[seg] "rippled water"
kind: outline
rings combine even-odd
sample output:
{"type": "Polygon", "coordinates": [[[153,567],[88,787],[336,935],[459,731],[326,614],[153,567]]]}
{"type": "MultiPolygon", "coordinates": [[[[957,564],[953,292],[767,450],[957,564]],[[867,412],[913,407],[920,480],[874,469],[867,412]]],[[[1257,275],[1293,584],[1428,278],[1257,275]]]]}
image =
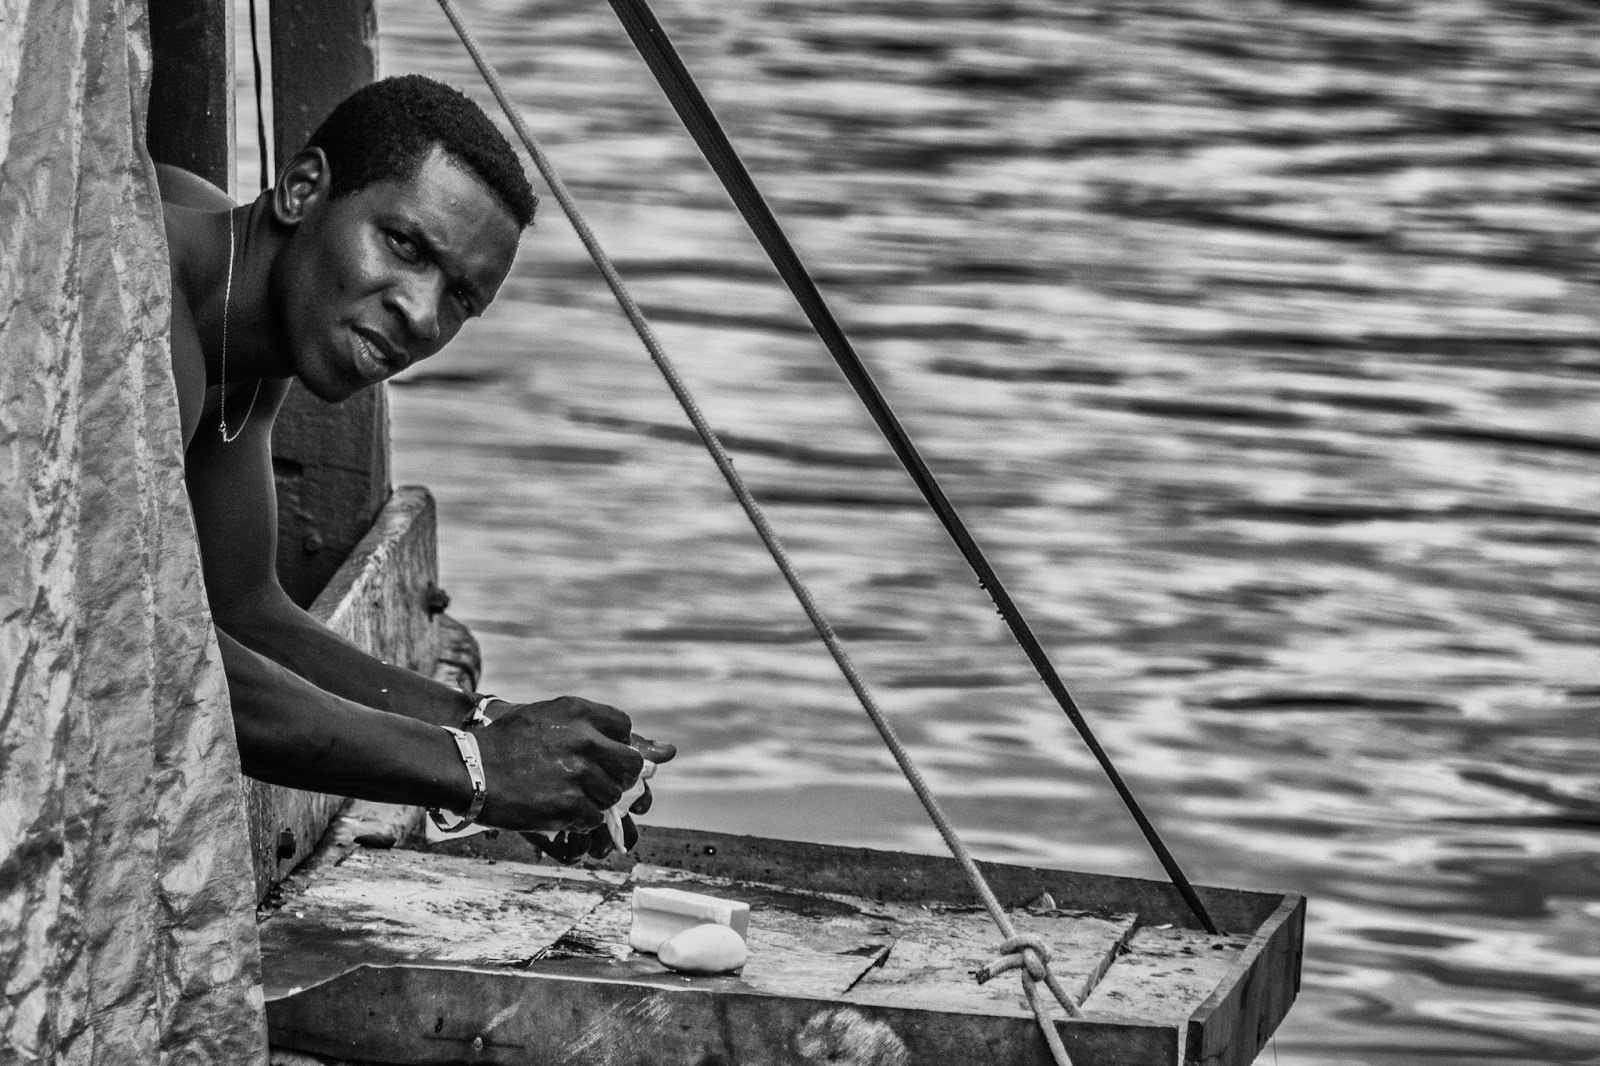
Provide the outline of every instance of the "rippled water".
{"type": "MultiPolygon", "coordinates": [[[[1600,1062],[1600,325],[1595,308],[1600,146],[1600,12],[1586,3],[945,0],[659,0],[666,22],[865,357],[1039,631],[1101,735],[1196,879],[1311,896],[1304,992],[1265,1063],[1600,1062]]],[[[601,697],[684,749],[659,782],[658,822],[929,851],[940,846],[550,199],[490,318],[394,390],[397,479],[429,483],[442,503],[443,570],[458,613],[484,641],[493,691],[601,697]]],[[[478,2],[467,10],[870,681],[973,845],[995,858],[1159,877],[1131,824],[737,220],[603,2],[478,2]]],[[[472,86],[466,59],[427,0],[385,0],[379,10],[385,73],[419,70],[472,86]]]]}

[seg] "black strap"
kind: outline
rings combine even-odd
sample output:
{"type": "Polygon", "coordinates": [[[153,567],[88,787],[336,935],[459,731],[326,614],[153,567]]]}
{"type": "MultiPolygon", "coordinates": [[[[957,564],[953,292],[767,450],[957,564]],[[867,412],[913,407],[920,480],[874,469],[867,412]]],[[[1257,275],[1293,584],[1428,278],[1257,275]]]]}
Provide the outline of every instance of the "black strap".
{"type": "Polygon", "coordinates": [[[1134,818],[1179,893],[1208,932],[1217,931],[1204,905],[1090,728],[1034,633],[897,419],[833,315],[646,1],[642,0],[609,0],[625,29],[681,119],[882,433],[989,595],[1046,686],[1076,728],[1134,818]]]}
{"type": "Polygon", "coordinates": [[[253,72],[257,140],[259,156],[258,166],[259,188],[263,192],[269,187],[268,150],[263,108],[263,74],[257,26],[256,0],[248,0],[248,16],[253,72]]]}

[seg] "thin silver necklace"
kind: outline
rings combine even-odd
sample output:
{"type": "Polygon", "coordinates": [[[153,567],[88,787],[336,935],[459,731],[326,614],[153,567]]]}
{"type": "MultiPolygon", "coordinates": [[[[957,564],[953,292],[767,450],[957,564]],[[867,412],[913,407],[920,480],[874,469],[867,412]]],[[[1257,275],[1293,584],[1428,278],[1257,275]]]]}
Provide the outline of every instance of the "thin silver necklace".
{"type": "Polygon", "coordinates": [[[243,421],[230,437],[226,417],[227,371],[226,367],[232,282],[234,269],[235,247],[234,221],[230,211],[228,220],[230,251],[225,285],[221,355],[221,380],[219,398],[219,431],[224,443],[232,443],[243,431],[248,422],[260,390],[261,383],[258,379],[243,421]]]}

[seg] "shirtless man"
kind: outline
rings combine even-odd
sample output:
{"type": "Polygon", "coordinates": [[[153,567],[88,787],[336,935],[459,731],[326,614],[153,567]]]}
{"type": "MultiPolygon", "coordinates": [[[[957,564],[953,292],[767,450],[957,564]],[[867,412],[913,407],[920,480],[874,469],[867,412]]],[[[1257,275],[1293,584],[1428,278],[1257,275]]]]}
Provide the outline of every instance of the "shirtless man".
{"type": "MultiPolygon", "coordinates": [[[[467,319],[484,313],[505,280],[536,201],[514,152],[474,103],[440,83],[410,75],[370,85],[343,103],[280,173],[275,187],[238,208],[218,189],[182,170],[159,167],[172,269],[172,357],[180,408],[187,482],[202,556],[204,579],[228,678],[243,769],[254,778],[300,788],[467,813],[475,800],[472,777],[449,727],[464,728],[479,698],[377,660],[328,630],[289,600],[276,577],[276,504],[270,452],[271,427],[293,377],[326,402],[338,402],[443,349],[467,319]]],[[[643,760],[665,761],[674,749],[634,736],[628,716],[613,708],[571,696],[532,703],[490,705],[491,724],[474,727],[487,787],[477,821],[510,829],[571,831],[563,858],[610,850],[601,818],[640,774],[643,760]]],[[[648,792],[631,809],[648,809],[648,792]]]]}

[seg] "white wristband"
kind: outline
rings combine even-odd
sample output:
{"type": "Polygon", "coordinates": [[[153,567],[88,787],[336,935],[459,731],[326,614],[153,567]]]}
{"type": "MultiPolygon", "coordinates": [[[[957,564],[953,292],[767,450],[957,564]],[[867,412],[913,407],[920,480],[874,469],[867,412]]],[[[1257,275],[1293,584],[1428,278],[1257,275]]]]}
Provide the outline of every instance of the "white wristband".
{"type": "Polygon", "coordinates": [[[468,771],[473,791],[473,797],[468,808],[454,825],[447,824],[447,815],[438,808],[429,808],[427,812],[430,819],[439,830],[446,833],[453,833],[465,828],[475,822],[485,803],[487,792],[486,780],[478,742],[472,734],[456,728],[445,726],[445,730],[450,733],[456,744],[461,758],[468,771]]]}

